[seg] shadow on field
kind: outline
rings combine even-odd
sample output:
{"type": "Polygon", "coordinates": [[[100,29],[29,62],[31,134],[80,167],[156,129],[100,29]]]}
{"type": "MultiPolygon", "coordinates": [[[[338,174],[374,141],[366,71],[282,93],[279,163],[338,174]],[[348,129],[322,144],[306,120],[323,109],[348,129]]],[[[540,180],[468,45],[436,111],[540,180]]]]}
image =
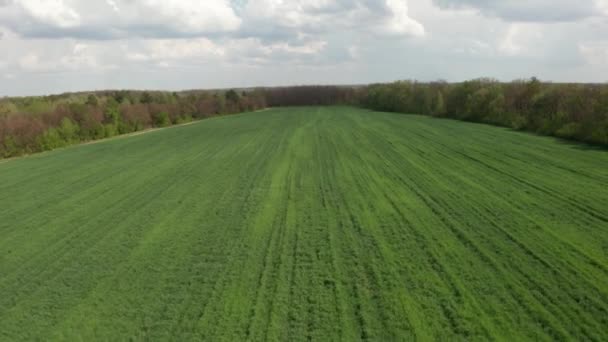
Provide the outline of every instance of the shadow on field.
{"type": "Polygon", "coordinates": [[[608,152],[608,146],[606,145],[567,139],[554,136],[546,135],[539,133],[530,131],[522,130],[518,130],[513,128],[498,126],[494,127],[501,127],[513,132],[528,134],[544,138],[548,138],[561,145],[565,145],[577,150],[586,151],[601,151],[608,152]]]}
{"type": "Polygon", "coordinates": [[[580,142],[573,141],[560,138],[554,138],[554,140],[558,143],[563,145],[567,145],[573,148],[574,149],[586,151],[599,151],[608,152],[608,146],[597,144],[588,143],[580,142]]]}
{"type": "Polygon", "coordinates": [[[439,117],[435,116],[410,113],[406,113],[385,111],[380,111],[368,109],[363,109],[371,113],[378,113],[396,115],[407,115],[428,118],[429,120],[448,121],[459,123],[463,123],[487,126],[502,129],[507,131],[526,134],[544,138],[549,138],[561,145],[566,145],[574,149],[584,151],[599,151],[608,152],[608,145],[604,145],[595,143],[574,140],[543,134],[532,131],[524,130],[482,122],[463,120],[447,117],[439,117]]]}

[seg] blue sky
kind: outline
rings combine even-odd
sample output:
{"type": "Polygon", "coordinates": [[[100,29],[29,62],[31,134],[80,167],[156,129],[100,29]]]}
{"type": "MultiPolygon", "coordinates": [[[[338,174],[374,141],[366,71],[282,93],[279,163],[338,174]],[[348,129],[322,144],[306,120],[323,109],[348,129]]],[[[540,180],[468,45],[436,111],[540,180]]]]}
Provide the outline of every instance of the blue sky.
{"type": "Polygon", "coordinates": [[[464,0],[361,0],[357,1],[337,0],[204,0],[0,0],[0,95],[36,95],[73,91],[120,88],[177,90],[181,89],[306,84],[353,84],[407,79],[456,81],[479,77],[494,77],[505,81],[532,76],[555,81],[608,82],[608,0],[504,0],[500,1],[464,0]]]}

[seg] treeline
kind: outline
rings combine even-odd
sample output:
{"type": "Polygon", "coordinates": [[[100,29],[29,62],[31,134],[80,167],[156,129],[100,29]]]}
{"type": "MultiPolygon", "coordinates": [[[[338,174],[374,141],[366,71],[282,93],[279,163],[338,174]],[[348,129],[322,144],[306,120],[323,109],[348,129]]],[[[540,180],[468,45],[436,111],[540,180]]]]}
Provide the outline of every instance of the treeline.
{"type": "Polygon", "coordinates": [[[54,149],[75,143],[111,137],[155,127],[163,127],[218,115],[257,110],[266,107],[264,93],[258,90],[238,92],[234,90],[212,92],[196,91],[184,93],[120,91],[97,92],[90,94],[72,94],[36,97],[4,99],[0,104],[0,156],[5,158],[54,149]]]}
{"type": "Polygon", "coordinates": [[[544,83],[535,78],[505,83],[490,79],[478,79],[460,83],[401,81],[388,84],[377,84],[360,87],[343,87],[331,86],[274,88],[265,90],[266,102],[272,106],[317,105],[346,104],[363,106],[372,110],[426,115],[496,125],[594,144],[608,145],[608,84],[576,84],[544,83]]]}
{"type": "Polygon", "coordinates": [[[258,110],[270,106],[335,105],[356,105],[379,111],[419,114],[491,124],[590,143],[608,145],[608,85],[543,83],[534,79],[503,83],[490,79],[479,79],[461,83],[400,81],[395,83],[364,86],[304,86],[221,91],[156,92],[120,91],[107,91],[91,93],[77,93],[49,96],[0,99],[0,157],[10,157],[48,150],[80,142],[110,137],[154,127],[162,127],[219,115],[258,110]]]}
{"type": "Polygon", "coordinates": [[[359,104],[361,98],[364,93],[365,89],[361,87],[333,86],[296,86],[292,87],[287,87],[267,88],[263,89],[267,103],[270,107],[285,106],[300,106],[323,105],[355,105],[359,104]]]}
{"type": "Polygon", "coordinates": [[[503,83],[490,79],[480,79],[459,83],[448,83],[444,82],[422,83],[411,81],[396,82],[391,84],[378,84],[369,86],[361,100],[362,105],[373,110],[421,114],[496,125],[595,144],[608,145],[608,84],[568,84],[542,83],[537,78],[532,79],[503,83]]]}

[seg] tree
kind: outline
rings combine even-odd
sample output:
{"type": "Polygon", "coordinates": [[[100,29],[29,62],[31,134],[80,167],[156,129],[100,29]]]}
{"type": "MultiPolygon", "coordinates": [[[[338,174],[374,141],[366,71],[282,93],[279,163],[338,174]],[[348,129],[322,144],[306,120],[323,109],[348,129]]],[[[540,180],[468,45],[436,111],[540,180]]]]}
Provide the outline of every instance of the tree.
{"type": "Polygon", "coordinates": [[[98,100],[96,96],[92,94],[90,94],[87,99],[86,104],[90,106],[98,106],[98,100]]]}
{"type": "Polygon", "coordinates": [[[436,116],[441,116],[445,115],[446,111],[445,100],[444,102],[444,97],[441,91],[438,91],[436,97],[433,112],[432,114],[436,116]]]}
{"type": "Polygon", "coordinates": [[[165,127],[171,125],[171,121],[169,115],[169,113],[165,111],[160,111],[162,112],[157,112],[152,115],[153,121],[155,126],[161,127],[165,127]]]}
{"type": "Polygon", "coordinates": [[[13,136],[7,136],[2,140],[3,157],[12,157],[18,155],[20,152],[15,139],[13,136]]]}
{"type": "Polygon", "coordinates": [[[54,128],[51,128],[46,131],[38,138],[38,142],[40,149],[44,151],[53,149],[64,146],[67,143],[62,138],[58,130],[54,128]]]}
{"type": "Polygon", "coordinates": [[[116,91],[118,92],[114,92],[113,97],[115,101],[119,104],[121,104],[125,98],[125,94],[126,95],[124,91],[116,91]]]}
{"type": "Polygon", "coordinates": [[[58,130],[59,135],[61,136],[62,140],[68,143],[72,142],[77,138],[79,129],[78,125],[75,123],[70,119],[66,117],[62,119],[61,124],[58,130]]]}
{"type": "Polygon", "coordinates": [[[109,98],[111,99],[108,99],[104,113],[104,123],[118,125],[119,120],[120,118],[119,105],[114,98],[109,98]]]}
{"type": "Polygon", "coordinates": [[[143,92],[141,97],[140,102],[143,104],[149,104],[153,102],[153,99],[149,92],[145,91],[147,92],[143,92]]]}
{"type": "Polygon", "coordinates": [[[238,103],[238,102],[240,98],[239,94],[234,90],[232,89],[228,91],[227,91],[225,95],[226,100],[234,104],[238,103]]]}

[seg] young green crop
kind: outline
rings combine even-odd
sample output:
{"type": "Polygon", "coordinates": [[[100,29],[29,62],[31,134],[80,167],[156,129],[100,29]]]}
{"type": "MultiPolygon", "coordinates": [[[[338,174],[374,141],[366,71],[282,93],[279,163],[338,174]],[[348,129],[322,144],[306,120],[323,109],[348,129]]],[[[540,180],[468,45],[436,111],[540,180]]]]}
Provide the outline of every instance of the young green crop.
{"type": "Polygon", "coordinates": [[[376,340],[607,340],[608,332],[608,153],[581,146],[493,127],[425,117],[371,112],[347,107],[314,107],[278,109],[211,119],[189,125],[82,146],[73,147],[0,163],[0,340],[376,340]]]}

